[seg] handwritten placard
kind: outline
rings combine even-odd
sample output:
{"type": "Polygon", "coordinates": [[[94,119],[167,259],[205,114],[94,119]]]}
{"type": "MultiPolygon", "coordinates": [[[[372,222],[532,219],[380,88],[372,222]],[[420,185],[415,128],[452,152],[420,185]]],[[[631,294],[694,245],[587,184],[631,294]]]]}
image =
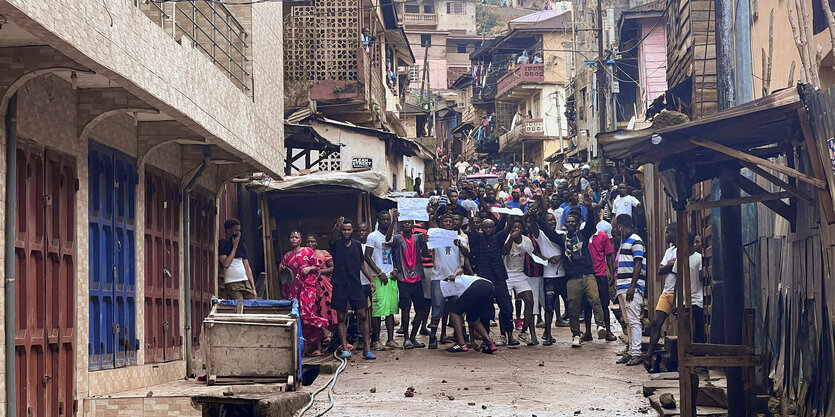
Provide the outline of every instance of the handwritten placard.
{"type": "Polygon", "coordinates": [[[403,221],[406,220],[429,221],[427,209],[429,202],[429,198],[399,198],[398,201],[399,220],[403,221]]]}
{"type": "Polygon", "coordinates": [[[460,238],[457,232],[453,230],[449,230],[438,228],[430,228],[427,232],[428,239],[427,244],[428,249],[442,248],[452,246],[454,246],[454,241],[460,238]]]}

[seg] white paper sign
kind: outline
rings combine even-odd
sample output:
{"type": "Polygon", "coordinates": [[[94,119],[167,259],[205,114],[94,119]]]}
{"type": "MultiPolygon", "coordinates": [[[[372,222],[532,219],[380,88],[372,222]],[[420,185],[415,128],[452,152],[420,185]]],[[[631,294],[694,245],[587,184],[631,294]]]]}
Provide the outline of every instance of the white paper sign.
{"type": "Polygon", "coordinates": [[[495,213],[512,215],[517,216],[523,216],[524,214],[521,209],[517,208],[516,208],[491,207],[491,211],[495,213]]]}
{"type": "Polygon", "coordinates": [[[549,262],[549,261],[538,256],[533,253],[529,253],[530,256],[535,262],[544,266],[547,266],[549,262]]]}
{"type": "Polygon", "coordinates": [[[460,238],[457,232],[453,230],[449,230],[438,228],[430,228],[427,232],[428,239],[427,244],[427,249],[444,248],[442,247],[454,246],[454,241],[460,238]]]}
{"type": "Polygon", "coordinates": [[[454,282],[443,280],[440,282],[440,286],[443,296],[446,297],[461,296],[472,284],[478,280],[484,280],[484,278],[468,275],[460,275],[456,277],[454,282]]]}
{"type": "Polygon", "coordinates": [[[398,198],[399,221],[409,220],[428,221],[429,219],[427,209],[429,202],[429,198],[398,198]]]}

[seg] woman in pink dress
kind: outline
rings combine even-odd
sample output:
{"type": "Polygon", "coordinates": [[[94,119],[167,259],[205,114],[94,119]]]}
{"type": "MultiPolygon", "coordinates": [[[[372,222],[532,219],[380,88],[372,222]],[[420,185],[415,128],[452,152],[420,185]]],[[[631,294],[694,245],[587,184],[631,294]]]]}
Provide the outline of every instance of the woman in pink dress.
{"type": "Polygon", "coordinates": [[[317,284],[319,276],[319,270],[315,253],[311,248],[301,246],[301,234],[297,231],[291,231],[289,235],[291,250],[285,254],[279,266],[280,270],[288,269],[293,274],[293,280],[283,287],[285,297],[298,300],[302,326],[302,333],[306,350],[313,356],[321,355],[321,342],[324,334],[324,330],[328,325],[328,320],[317,313],[317,284]]]}
{"type": "Polygon", "coordinates": [[[305,237],[305,245],[312,249],[315,254],[318,267],[320,272],[317,285],[317,314],[327,319],[330,325],[335,325],[338,323],[336,311],[332,309],[331,303],[333,288],[331,281],[331,276],[334,267],[331,254],[326,250],[322,249],[318,249],[318,242],[315,235],[310,234],[305,237]]]}

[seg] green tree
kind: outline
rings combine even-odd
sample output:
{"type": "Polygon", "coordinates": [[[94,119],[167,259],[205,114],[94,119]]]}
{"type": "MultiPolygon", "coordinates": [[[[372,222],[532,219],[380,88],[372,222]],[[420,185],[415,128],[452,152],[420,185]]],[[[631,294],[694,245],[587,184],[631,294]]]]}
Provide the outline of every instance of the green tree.
{"type": "Polygon", "coordinates": [[[490,35],[495,27],[499,25],[498,15],[496,13],[492,12],[490,8],[479,3],[476,7],[476,11],[477,33],[481,35],[490,35]]]}

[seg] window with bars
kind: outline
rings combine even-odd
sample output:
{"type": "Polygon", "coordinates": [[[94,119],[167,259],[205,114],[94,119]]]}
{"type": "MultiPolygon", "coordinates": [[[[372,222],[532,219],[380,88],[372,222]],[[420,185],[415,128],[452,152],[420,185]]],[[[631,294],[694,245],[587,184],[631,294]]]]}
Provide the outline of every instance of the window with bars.
{"type": "Polygon", "coordinates": [[[418,66],[410,66],[409,69],[409,73],[410,81],[419,81],[420,79],[421,72],[420,71],[420,67],[418,66]]]}
{"type": "Polygon", "coordinates": [[[426,4],[422,7],[424,8],[424,13],[427,14],[432,14],[435,12],[433,4],[426,4]]]}
{"type": "Polygon", "coordinates": [[[411,5],[408,4],[404,6],[404,12],[407,13],[420,13],[420,5],[415,4],[411,4],[411,5]]]}
{"type": "Polygon", "coordinates": [[[447,5],[447,13],[450,14],[465,14],[465,4],[462,2],[448,2],[447,5]]]}

